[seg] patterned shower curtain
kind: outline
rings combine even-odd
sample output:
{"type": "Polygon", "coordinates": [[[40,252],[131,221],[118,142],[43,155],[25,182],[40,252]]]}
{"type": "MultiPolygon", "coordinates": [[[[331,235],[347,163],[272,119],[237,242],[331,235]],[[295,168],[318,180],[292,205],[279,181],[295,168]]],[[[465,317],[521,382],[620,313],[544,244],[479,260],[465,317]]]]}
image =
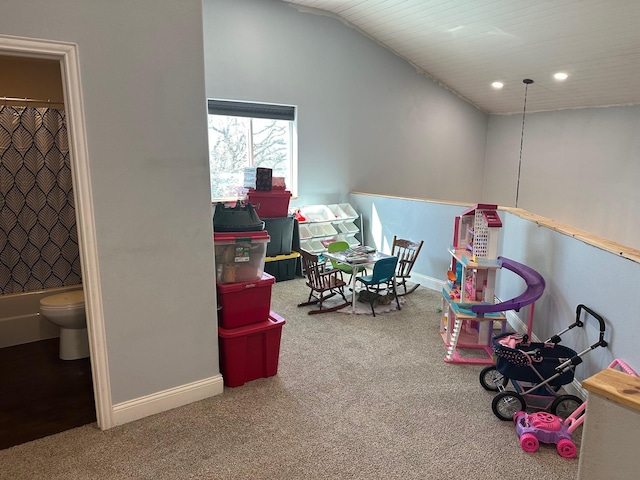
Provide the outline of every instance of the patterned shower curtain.
{"type": "Polygon", "coordinates": [[[0,294],[17,293],[77,284],[81,283],[81,273],[65,114],[63,109],[5,106],[0,106],[0,294]]]}

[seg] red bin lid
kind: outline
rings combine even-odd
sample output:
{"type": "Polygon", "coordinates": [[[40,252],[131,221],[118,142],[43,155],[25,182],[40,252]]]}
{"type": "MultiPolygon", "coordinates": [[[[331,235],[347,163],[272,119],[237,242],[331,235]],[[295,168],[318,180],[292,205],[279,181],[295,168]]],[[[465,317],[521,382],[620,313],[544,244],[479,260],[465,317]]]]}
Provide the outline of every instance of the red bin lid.
{"type": "Polygon", "coordinates": [[[248,190],[247,195],[250,199],[253,197],[286,197],[288,198],[292,196],[291,192],[287,190],[274,190],[266,191],[251,189],[248,190]]]}
{"type": "Polygon", "coordinates": [[[224,338],[231,338],[240,337],[261,332],[272,329],[282,327],[286,322],[284,319],[272,311],[270,310],[269,319],[253,324],[231,329],[225,329],[219,326],[218,329],[219,337],[224,338]]]}
{"type": "Polygon", "coordinates": [[[256,280],[244,282],[228,283],[224,284],[218,283],[216,286],[218,291],[223,294],[234,293],[247,289],[259,287],[264,287],[275,284],[275,279],[276,278],[265,272],[264,272],[260,280],[256,280]]]}
{"type": "Polygon", "coordinates": [[[229,232],[214,232],[214,241],[217,242],[228,242],[226,243],[237,242],[259,240],[265,240],[270,241],[270,236],[266,230],[261,230],[259,231],[229,232]]]}

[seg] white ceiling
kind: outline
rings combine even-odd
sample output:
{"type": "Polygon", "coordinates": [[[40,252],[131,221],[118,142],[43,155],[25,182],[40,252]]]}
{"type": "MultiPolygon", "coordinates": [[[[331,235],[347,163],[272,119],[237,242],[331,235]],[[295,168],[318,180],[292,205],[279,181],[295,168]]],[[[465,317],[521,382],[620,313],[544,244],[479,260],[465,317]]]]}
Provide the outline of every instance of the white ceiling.
{"type": "Polygon", "coordinates": [[[523,79],[533,79],[534,83],[527,88],[526,112],[602,106],[640,104],[640,1],[636,0],[282,0],[321,13],[335,15],[405,59],[435,80],[484,111],[494,114],[518,113],[523,111],[525,87],[523,79]],[[560,71],[569,73],[568,79],[562,83],[554,80],[552,75],[560,71]],[[494,90],[491,85],[496,80],[504,83],[503,90],[494,90]]]}

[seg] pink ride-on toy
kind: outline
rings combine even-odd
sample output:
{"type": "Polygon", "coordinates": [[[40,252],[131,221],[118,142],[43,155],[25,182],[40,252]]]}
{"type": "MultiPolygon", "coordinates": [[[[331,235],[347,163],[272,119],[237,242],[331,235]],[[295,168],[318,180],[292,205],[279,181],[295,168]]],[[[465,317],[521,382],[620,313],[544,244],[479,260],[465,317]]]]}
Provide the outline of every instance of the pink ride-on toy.
{"type": "Polygon", "coordinates": [[[558,416],[545,412],[537,412],[530,414],[521,411],[514,414],[514,421],[516,425],[516,430],[520,438],[520,444],[523,450],[527,452],[534,452],[538,450],[540,442],[550,444],[556,444],[558,453],[565,458],[571,458],[575,457],[577,453],[577,449],[572,439],[572,433],[573,429],[569,426],[558,416]]]}
{"type": "MultiPolygon", "coordinates": [[[[516,431],[519,435],[521,448],[527,452],[534,452],[538,450],[540,442],[557,445],[557,451],[563,458],[574,458],[577,453],[577,449],[572,439],[572,432],[583,423],[585,417],[586,401],[565,420],[561,417],[545,412],[538,412],[531,414],[521,411],[515,413],[513,419],[516,425],[516,431]]],[[[637,373],[622,360],[616,359],[607,368],[618,368],[628,374],[637,377],[637,373]]]]}

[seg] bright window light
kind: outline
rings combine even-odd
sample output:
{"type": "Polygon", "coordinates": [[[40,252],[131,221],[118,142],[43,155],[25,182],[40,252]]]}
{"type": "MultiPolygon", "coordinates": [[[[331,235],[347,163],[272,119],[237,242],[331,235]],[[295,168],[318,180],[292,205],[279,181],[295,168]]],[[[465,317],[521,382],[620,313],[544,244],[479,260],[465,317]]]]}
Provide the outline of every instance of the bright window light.
{"type": "Polygon", "coordinates": [[[272,169],[273,176],[284,177],[286,185],[293,195],[297,195],[297,167],[295,113],[295,107],[290,106],[208,99],[208,127],[209,133],[211,196],[212,202],[236,200],[244,196],[244,167],[263,167],[272,169]]]}
{"type": "Polygon", "coordinates": [[[503,88],[504,84],[502,82],[496,81],[491,84],[491,86],[495,89],[499,89],[503,88]]]}

